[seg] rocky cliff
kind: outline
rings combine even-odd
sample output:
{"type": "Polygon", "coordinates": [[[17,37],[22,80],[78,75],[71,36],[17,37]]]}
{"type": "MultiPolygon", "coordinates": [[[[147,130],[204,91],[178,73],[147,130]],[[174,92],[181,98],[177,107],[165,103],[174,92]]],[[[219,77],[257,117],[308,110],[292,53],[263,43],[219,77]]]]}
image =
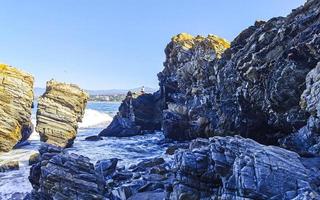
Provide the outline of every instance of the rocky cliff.
{"type": "Polygon", "coordinates": [[[305,125],[310,114],[307,110],[300,107],[300,97],[306,88],[306,75],[315,68],[320,58],[320,48],[319,31],[320,21],[319,17],[320,9],[320,2],[316,0],[309,0],[305,5],[295,10],[286,17],[278,17],[265,22],[259,21],[245,30],[232,42],[230,47],[224,40],[218,39],[218,51],[210,45],[210,36],[206,39],[200,38],[200,45],[194,45],[198,39],[184,34],[174,37],[165,50],[166,60],[164,64],[165,68],[159,75],[160,87],[168,109],[164,110],[163,128],[167,137],[180,140],[217,135],[226,135],[239,134],[245,137],[253,138],[261,142],[275,144],[279,138],[294,132],[305,125]]]}
{"type": "Polygon", "coordinates": [[[24,72],[10,66],[2,64],[0,64],[0,151],[8,151],[12,149],[15,145],[28,139],[33,130],[33,126],[31,122],[31,108],[33,100],[33,86],[34,80],[32,76],[24,72]]]}
{"type": "Polygon", "coordinates": [[[76,85],[70,84],[61,83],[54,81],[47,82],[46,92],[40,97],[38,102],[37,117],[37,123],[36,130],[40,135],[42,141],[62,147],[68,147],[72,145],[77,133],[78,124],[82,119],[86,105],[88,97],[88,95],[76,85]]]}
{"type": "Polygon", "coordinates": [[[217,36],[211,35],[207,37],[198,36],[194,37],[185,33],[183,33],[173,37],[165,49],[166,57],[164,64],[164,70],[158,74],[161,94],[166,104],[163,108],[163,129],[167,137],[178,140],[183,139],[190,139],[198,137],[208,137],[213,135],[209,125],[211,120],[209,117],[214,115],[212,108],[210,106],[216,79],[212,65],[215,60],[220,59],[222,54],[231,45],[227,41],[217,36]]]}

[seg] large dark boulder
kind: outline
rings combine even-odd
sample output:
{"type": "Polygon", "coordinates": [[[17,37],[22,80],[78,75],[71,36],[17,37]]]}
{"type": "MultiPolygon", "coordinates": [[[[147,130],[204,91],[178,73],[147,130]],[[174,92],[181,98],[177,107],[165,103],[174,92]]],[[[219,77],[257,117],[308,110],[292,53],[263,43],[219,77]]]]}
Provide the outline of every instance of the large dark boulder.
{"type": "Polygon", "coordinates": [[[198,199],[202,198],[213,199],[308,199],[319,199],[320,173],[319,169],[320,157],[306,158],[302,158],[296,153],[274,146],[264,146],[250,139],[246,139],[239,137],[214,137],[209,140],[196,140],[191,143],[189,150],[181,151],[175,155],[176,180],[173,183],[173,191],[170,199],[198,199]]]}
{"type": "Polygon", "coordinates": [[[148,93],[142,93],[136,97],[127,95],[126,99],[123,101],[119,108],[119,112],[122,117],[126,118],[130,118],[130,104],[132,107],[132,109],[134,117],[134,122],[136,125],[141,127],[141,130],[160,130],[161,128],[161,112],[158,110],[160,109],[159,104],[158,106],[160,97],[159,93],[150,94],[148,93]]]}
{"type": "Polygon", "coordinates": [[[47,200],[56,199],[104,199],[105,185],[103,175],[99,173],[99,170],[95,170],[94,166],[87,157],[82,156],[65,152],[61,148],[46,144],[44,144],[39,148],[40,158],[39,162],[35,164],[31,167],[29,179],[34,190],[25,199],[43,199],[47,200]]]}
{"type": "Polygon", "coordinates": [[[128,137],[132,136],[139,135],[141,134],[141,130],[140,127],[136,126],[130,119],[121,117],[122,116],[116,115],[113,119],[113,120],[107,128],[103,130],[99,133],[99,136],[108,137],[128,137]]]}
{"type": "Polygon", "coordinates": [[[110,137],[110,136],[119,137],[128,137],[142,134],[151,132],[157,130],[161,130],[162,114],[161,110],[162,100],[159,92],[152,94],[143,93],[138,95],[128,92],[126,97],[120,105],[118,114],[114,118],[110,125],[99,134],[99,136],[110,137]]]}

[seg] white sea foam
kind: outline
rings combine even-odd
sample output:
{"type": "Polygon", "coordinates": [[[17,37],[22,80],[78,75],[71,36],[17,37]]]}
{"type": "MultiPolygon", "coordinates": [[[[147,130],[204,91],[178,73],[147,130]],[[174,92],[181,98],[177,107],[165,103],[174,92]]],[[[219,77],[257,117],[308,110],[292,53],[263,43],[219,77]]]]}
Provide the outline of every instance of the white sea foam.
{"type": "Polygon", "coordinates": [[[96,128],[100,127],[104,127],[109,123],[112,121],[112,117],[110,116],[106,113],[91,109],[86,109],[85,112],[84,116],[81,123],[79,123],[79,128],[92,128],[92,127],[96,128]]]}

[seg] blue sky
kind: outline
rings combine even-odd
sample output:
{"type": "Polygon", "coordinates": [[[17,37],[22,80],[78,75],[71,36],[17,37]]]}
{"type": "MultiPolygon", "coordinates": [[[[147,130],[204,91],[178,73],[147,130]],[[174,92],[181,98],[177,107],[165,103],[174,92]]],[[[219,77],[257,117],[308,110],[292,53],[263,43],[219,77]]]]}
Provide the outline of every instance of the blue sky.
{"type": "Polygon", "coordinates": [[[36,86],[44,87],[46,81],[52,78],[61,81],[75,83],[86,89],[134,88],[143,85],[153,87],[158,87],[157,73],[163,69],[164,49],[172,36],[181,32],[186,32],[196,35],[216,34],[231,41],[235,37],[245,28],[253,24],[257,19],[266,20],[272,17],[287,15],[293,9],[303,4],[305,0],[167,0],[56,0],[31,0],[27,1],[15,0],[0,1],[0,25],[1,29],[0,36],[0,62],[16,66],[34,75],[36,80],[36,86]]]}

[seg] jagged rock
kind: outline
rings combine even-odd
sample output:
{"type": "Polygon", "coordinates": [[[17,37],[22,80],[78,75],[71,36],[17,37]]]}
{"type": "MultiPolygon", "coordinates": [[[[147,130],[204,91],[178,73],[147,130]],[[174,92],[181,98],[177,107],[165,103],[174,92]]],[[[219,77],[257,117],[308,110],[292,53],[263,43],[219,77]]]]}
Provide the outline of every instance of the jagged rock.
{"type": "Polygon", "coordinates": [[[62,147],[69,147],[72,145],[77,133],[78,122],[81,122],[84,112],[88,98],[88,94],[87,94],[76,85],[70,84],[60,83],[52,80],[47,82],[46,92],[40,97],[38,101],[37,118],[37,123],[36,130],[40,135],[41,141],[47,142],[47,143],[62,147]]]}
{"type": "Polygon", "coordinates": [[[107,128],[103,130],[99,133],[99,136],[108,137],[128,137],[138,135],[142,134],[141,133],[140,127],[137,127],[130,119],[121,117],[122,116],[116,115],[113,119],[113,120],[107,128]]]}
{"type": "Polygon", "coordinates": [[[103,175],[105,177],[112,175],[116,170],[117,165],[118,161],[118,159],[116,158],[112,158],[114,159],[102,160],[98,161],[95,165],[95,167],[96,171],[103,175]]]}
{"type": "Polygon", "coordinates": [[[133,94],[129,91],[126,97],[121,104],[119,108],[119,113],[114,118],[110,125],[99,134],[99,136],[104,136],[127,137],[149,133],[152,131],[159,130],[161,129],[161,123],[162,119],[161,114],[161,98],[159,92],[152,94],[143,93],[138,95],[133,94]]]}
{"type": "Polygon", "coordinates": [[[32,132],[33,128],[31,121],[31,109],[33,98],[33,90],[34,78],[30,75],[24,72],[10,66],[2,64],[0,64],[0,131],[0,151],[9,151],[16,145],[18,145],[28,139],[32,132]]]}
{"type": "Polygon", "coordinates": [[[0,163],[0,172],[3,172],[15,170],[19,170],[19,162],[17,161],[7,161],[9,162],[0,163]]]}
{"type": "Polygon", "coordinates": [[[315,199],[319,199],[320,174],[319,169],[320,157],[306,158],[302,158],[296,153],[274,146],[264,146],[250,139],[245,139],[238,136],[236,137],[214,137],[207,141],[207,145],[193,145],[198,148],[181,151],[175,155],[176,179],[173,184],[173,191],[171,194],[171,199],[198,199],[202,198],[213,199],[297,199],[308,194],[315,199]]]}
{"type": "Polygon", "coordinates": [[[195,109],[201,107],[204,102],[196,98],[205,98],[204,89],[212,83],[209,79],[210,63],[221,56],[225,49],[229,48],[229,44],[226,40],[210,34],[207,38],[200,36],[194,37],[186,33],[182,33],[172,38],[171,42],[167,46],[165,51],[166,55],[166,60],[164,64],[165,68],[162,72],[158,74],[160,84],[161,94],[166,105],[163,115],[163,130],[167,137],[178,140],[189,139],[201,136],[207,136],[204,129],[206,124],[201,124],[197,123],[198,118],[192,117],[191,112],[200,115],[206,111],[197,110],[195,109]]]}
{"type": "Polygon", "coordinates": [[[40,157],[39,153],[36,153],[32,154],[29,158],[29,165],[32,165],[39,162],[40,158],[40,157]]]}
{"type": "Polygon", "coordinates": [[[157,93],[153,94],[143,93],[136,97],[128,95],[122,103],[119,108],[119,113],[121,117],[132,119],[133,122],[143,130],[160,130],[161,128],[161,113],[156,109],[160,108],[157,106],[158,100],[159,102],[160,95],[157,93]],[[130,109],[131,106],[133,116],[131,116],[130,109]]]}
{"type": "Polygon", "coordinates": [[[87,157],[67,153],[61,148],[46,144],[44,144],[39,148],[40,156],[40,162],[39,162],[31,167],[29,179],[34,189],[32,193],[27,197],[30,199],[100,199],[104,199],[105,187],[105,183],[103,178],[103,174],[98,173],[95,169],[94,166],[87,157]]]}
{"type": "Polygon", "coordinates": [[[195,37],[185,34],[181,34],[173,38],[165,50],[166,55],[165,68],[159,75],[161,95],[165,102],[163,128],[167,137],[179,140],[191,139],[198,137],[209,137],[215,135],[228,135],[239,134],[245,137],[249,137],[264,143],[276,144],[278,139],[297,130],[306,124],[309,114],[299,106],[300,96],[305,88],[305,78],[308,72],[314,68],[320,59],[320,21],[319,17],[320,9],[320,2],[315,0],[309,0],[305,5],[295,10],[286,17],[278,17],[265,22],[260,21],[243,31],[231,44],[230,49],[227,42],[217,37],[212,38],[195,37]],[[209,44],[213,41],[220,47],[218,51],[209,44]]]}
{"type": "Polygon", "coordinates": [[[320,61],[316,68],[309,72],[306,78],[306,88],[301,97],[300,106],[304,109],[310,114],[307,125],[305,126],[295,133],[292,134],[280,141],[283,147],[293,150],[302,154],[315,154],[320,155],[320,119],[319,121],[320,115],[320,61]]]}

